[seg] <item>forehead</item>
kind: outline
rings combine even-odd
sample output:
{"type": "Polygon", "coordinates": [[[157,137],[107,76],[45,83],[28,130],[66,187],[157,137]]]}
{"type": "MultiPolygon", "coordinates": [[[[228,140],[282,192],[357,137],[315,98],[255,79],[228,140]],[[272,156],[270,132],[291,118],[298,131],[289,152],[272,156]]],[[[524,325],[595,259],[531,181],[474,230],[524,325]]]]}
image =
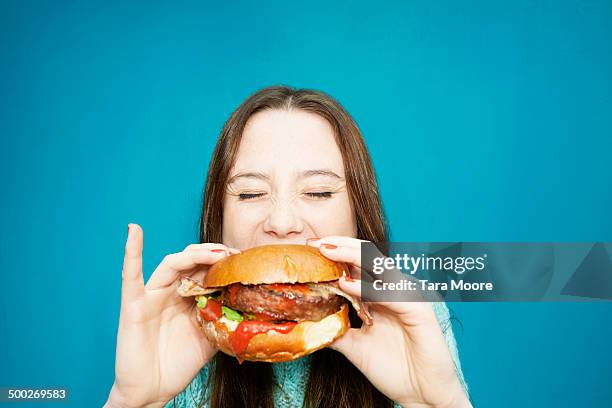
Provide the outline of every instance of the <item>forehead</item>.
{"type": "Polygon", "coordinates": [[[262,171],[267,173],[288,172],[297,172],[305,170],[327,168],[344,177],[342,155],[335,141],[333,128],[325,119],[316,114],[296,109],[291,111],[283,110],[266,110],[257,113],[250,118],[245,128],[234,167],[233,173],[248,170],[262,171]]]}

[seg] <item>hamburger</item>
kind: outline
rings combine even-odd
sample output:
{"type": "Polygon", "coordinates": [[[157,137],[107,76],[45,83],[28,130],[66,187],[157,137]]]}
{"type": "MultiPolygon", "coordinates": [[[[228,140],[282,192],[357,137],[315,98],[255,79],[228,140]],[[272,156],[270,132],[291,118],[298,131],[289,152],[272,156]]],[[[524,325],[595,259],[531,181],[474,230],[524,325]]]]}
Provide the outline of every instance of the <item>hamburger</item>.
{"type": "Polygon", "coordinates": [[[178,290],[181,296],[194,297],[196,318],[206,338],[219,350],[242,361],[279,362],[292,360],[309,354],[330,344],[350,329],[349,310],[352,306],[364,324],[372,325],[371,317],[360,300],[339,289],[338,280],[342,275],[349,276],[348,269],[344,263],[337,263],[321,255],[317,248],[304,245],[267,245],[253,248],[225,258],[212,265],[201,282],[185,277],[180,280],[178,290]]]}

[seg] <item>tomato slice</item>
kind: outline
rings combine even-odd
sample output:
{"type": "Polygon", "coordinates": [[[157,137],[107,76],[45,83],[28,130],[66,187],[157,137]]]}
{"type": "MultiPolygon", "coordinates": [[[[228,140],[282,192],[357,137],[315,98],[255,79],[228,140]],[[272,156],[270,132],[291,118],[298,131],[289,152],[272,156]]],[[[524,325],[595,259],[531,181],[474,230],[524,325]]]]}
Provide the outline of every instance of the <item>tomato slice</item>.
{"type": "Polygon", "coordinates": [[[221,304],[217,301],[213,299],[208,299],[206,305],[205,309],[199,309],[200,315],[204,320],[211,321],[215,321],[221,318],[222,314],[221,304]]]}

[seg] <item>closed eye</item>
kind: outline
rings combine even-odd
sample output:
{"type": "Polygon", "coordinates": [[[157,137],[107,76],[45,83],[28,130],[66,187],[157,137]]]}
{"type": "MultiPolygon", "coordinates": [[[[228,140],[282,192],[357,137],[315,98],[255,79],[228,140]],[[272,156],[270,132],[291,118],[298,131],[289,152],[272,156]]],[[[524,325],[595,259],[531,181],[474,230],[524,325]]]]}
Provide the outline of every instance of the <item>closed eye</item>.
{"type": "Polygon", "coordinates": [[[309,196],[315,198],[331,198],[331,197],[333,193],[331,192],[308,192],[310,193],[305,193],[309,196]]]}
{"type": "Polygon", "coordinates": [[[262,196],[266,194],[264,193],[242,193],[238,195],[239,200],[247,200],[257,198],[262,196]]]}

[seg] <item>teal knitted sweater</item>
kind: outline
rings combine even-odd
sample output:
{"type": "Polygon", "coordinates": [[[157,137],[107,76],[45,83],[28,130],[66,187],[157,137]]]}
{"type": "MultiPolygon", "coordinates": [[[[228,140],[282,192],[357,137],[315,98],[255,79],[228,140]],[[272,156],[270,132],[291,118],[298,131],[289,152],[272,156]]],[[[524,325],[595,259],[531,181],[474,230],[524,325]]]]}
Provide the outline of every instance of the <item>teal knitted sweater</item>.
{"type": "MultiPolygon", "coordinates": [[[[280,387],[274,387],[274,394],[275,406],[279,408],[301,407],[303,403],[305,386],[308,379],[310,368],[310,355],[290,362],[272,364],[274,374],[280,387]]],[[[165,408],[196,408],[204,392],[210,366],[206,365],[185,389],[167,404],[165,408]]],[[[448,308],[442,301],[432,303],[455,365],[456,373],[467,395],[467,386],[461,368],[455,339],[452,330],[448,308]]]]}

